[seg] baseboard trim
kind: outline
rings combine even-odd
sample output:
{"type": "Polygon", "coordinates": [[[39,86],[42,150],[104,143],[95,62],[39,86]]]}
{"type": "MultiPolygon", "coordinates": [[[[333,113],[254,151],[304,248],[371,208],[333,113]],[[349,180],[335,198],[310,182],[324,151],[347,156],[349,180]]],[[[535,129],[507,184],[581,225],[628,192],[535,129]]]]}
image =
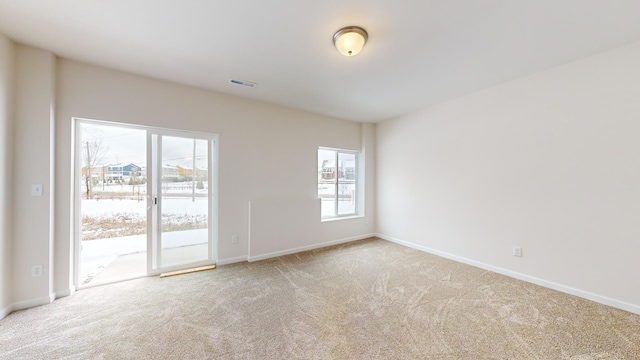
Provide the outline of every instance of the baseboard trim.
{"type": "Polygon", "coordinates": [[[12,311],[17,311],[26,309],[43,305],[49,304],[51,303],[50,296],[46,296],[40,298],[32,299],[15,303],[12,306],[12,311]]]}
{"type": "Polygon", "coordinates": [[[52,303],[56,299],[62,297],[71,295],[74,291],[71,289],[67,289],[57,292],[51,293],[46,297],[38,298],[24,301],[8,305],[8,306],[0,310],[0,319],[2,319],[11,313],[17,311],[48,304],[52,303]]]}
{"type": "Polygon", "coordinates": [[[6,307],[2,309],[0,309],[0,320],[2,319],[14,311],[13,306],[13,304],[11,304],[6,307]]]}
{"type": "Polygon", "coordinates": [[[247,261],[247,256],[239,256],[241,257],[237,257],[225,259],[218,259],[215,264],[219,266],[232,264],[234,263],[245,262],[247,261]]]}
{"type": "Polygon", "coordinates": [[[74,293],[74,289],[69,288],[60,291],[56,291],[54,294],[54,299],[56,299],[72,295],[74,293]]]}
{"type": "Polygon", "coordinates": [[[306,251],[313,250],[325,247],[337,245],[359,240],[366,239],[371,237],[375,237],[377,235],[372,233],[373,234],[365,234],[352,237],[335,240],[311,245],[289,249],[265,254],[254,256],[248,256],[246,261],[253,262],[263,260],[280,256],[288,255],[306,251]]]}
{"type": "Polygon", "coordinates": [[[624,310],[636,314],[640,314],[640,306],[608,297],[586,291],[561,284],[531,276],[510,270],[452,254],[413,243],[382,234],[376,234],[375,236],[388,241],[445,258],[500,274],[555,290],[579,297],[605,305],[624,310]]]}

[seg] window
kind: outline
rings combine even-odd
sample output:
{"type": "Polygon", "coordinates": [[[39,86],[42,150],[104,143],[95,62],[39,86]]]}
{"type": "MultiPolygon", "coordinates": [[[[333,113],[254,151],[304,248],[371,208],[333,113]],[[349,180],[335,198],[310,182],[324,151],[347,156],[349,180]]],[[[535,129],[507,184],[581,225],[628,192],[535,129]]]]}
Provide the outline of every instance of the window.
{"type": "Polygon", "coordinates": [[[357,201],[356,197],[357,191],[357,152],[346,150],[341,150],[322,148],[318,148],[318,196],[321,200],[321,214],[322,218],[329,218],[347,216],[352,216],[357,214],[357,201]]]}

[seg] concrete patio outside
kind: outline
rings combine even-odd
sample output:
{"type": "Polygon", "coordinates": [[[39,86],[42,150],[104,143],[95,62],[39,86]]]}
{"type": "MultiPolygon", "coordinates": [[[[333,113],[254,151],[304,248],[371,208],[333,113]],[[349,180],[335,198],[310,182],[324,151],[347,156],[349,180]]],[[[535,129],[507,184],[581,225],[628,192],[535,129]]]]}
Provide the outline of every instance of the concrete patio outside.
{"type": "MultiPolygon", "coordinates": [[[[147,235],[140,235],[82,241],[80,272],[80,285],[105,283],[130,278],[145,276],[147,272],[147,235]]],[[[163,233],[162,250],[162,264],[169,266],[184,263],[186,258],[191,262],[205,260],[207,256],[207,229],[198,229],[163,233]]]]}

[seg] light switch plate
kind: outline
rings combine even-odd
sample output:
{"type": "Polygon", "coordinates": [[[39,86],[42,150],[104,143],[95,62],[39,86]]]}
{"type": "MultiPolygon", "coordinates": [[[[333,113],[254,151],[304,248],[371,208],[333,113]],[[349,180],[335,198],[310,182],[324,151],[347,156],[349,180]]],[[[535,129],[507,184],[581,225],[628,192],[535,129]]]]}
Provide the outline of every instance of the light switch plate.
{"type": "Polygon", "coordinates": [[[32,184],[31,187],[31,195],[34,196],[43,196],[43,185],[41,184],[32,184]]]}

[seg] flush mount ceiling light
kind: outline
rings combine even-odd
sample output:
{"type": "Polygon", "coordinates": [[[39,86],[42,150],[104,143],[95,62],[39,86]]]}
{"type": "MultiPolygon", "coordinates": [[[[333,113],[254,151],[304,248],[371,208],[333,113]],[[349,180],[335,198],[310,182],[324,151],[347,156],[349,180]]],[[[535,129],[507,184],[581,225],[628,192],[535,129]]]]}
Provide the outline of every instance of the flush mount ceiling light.
{"type": "Polygon", "coordinates": [[[336,48],[342,55],[349,56],[355,56],[361,51],[368,38],[368,34],[363,28],[355,26],[348,26],[337,31],[333,37],[333,42],[336,48]]]}

